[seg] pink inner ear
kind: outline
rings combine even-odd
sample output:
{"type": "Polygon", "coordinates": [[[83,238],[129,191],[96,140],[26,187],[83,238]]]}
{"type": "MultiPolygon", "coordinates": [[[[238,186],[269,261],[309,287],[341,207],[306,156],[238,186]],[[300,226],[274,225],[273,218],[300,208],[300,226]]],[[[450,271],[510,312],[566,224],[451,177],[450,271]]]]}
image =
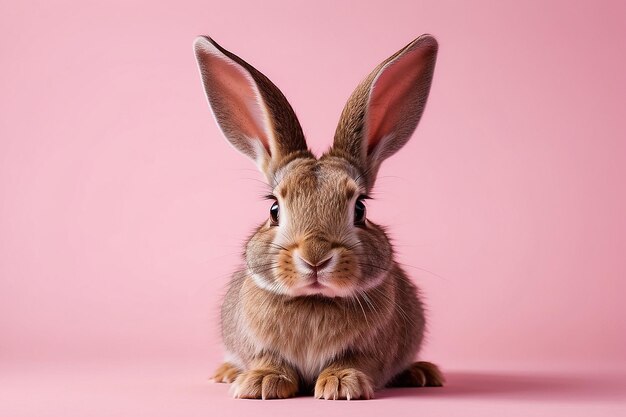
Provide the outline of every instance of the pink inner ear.
{"type": "MultiPolygon", "coordinates": [[[[251,139],[259,139],[269,155],[270,153],[268,119],[256,86],[250,75],[244,72],[242,68],[228,61],[228,58],[208,53],[203,57],[206,80],[207,84],[210,89],[209,97],[219,123],[227,136],[251,139]]],[[[238,144],[247,148],[254,153],[254,144],[238,144]]]]}
{"type": "Polygon", "coordinates": [[[368,144],[367,151],[369,156],[380,144],[381,140],[389,139],[402,130],[410,128],[409,136],[416,125],[410,122],[419,116],[419,98],[423,85],[423,77],[426,72],[432,50],[418,47],[406,53],[389,64],[383,69],[373,84],[368,106],[366,123],[368,144]]]}

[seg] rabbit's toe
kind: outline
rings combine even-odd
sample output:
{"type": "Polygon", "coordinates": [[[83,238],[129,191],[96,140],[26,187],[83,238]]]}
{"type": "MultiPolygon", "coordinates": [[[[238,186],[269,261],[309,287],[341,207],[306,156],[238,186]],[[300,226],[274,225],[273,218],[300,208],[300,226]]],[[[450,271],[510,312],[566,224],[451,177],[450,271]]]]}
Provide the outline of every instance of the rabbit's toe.
{"type": "Polygon", "coordinates": [[[347,400],[356,399],[370,399],[374,397],[374,392],[373,385],[369,377],[363,372],[353,368],[347,368],[343,369],[327,369],[320,374],[317,380],[315,388],[315,397],[320,399],[333,400],[343,399],[347,400]]]}
{"type": "Polygon", "coordinates": [[[257,399],[273,399],[294,397],[298,389],[297,382],[288,376],[281,373],[275,370],[267,369],[254,369],[241,373],[235,380],[232,389],[233,396],[236,398],[257,399]]]}

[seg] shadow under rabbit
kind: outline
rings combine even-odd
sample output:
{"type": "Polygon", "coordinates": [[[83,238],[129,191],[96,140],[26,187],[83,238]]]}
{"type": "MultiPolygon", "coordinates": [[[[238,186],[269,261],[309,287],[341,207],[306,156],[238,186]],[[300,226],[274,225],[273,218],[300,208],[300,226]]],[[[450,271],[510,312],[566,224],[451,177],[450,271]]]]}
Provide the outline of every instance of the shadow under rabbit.
{"type": "Polygon", "coordinates": [[[465,372],[453,372],[445,373],[447,381],[445,387],[431,388],[389,388],[378,392],[376,398],[383,399],[403,397],[460,398],[491,398],[495,400],[505,400],[566,401],[626,401],[626,375],[614,373],[583,374],[565,373],[465,372]]]}

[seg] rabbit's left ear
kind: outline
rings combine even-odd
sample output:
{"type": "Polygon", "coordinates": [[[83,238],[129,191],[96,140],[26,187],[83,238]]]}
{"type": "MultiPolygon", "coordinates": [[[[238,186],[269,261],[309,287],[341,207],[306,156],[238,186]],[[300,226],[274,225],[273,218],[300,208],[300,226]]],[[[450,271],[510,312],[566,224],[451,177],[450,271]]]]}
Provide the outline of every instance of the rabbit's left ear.
{"type": "Polygon", "coordinates": [[[274,178],[273,174],[290,160],[296,157],[312,157],[306,143],[302,129],[292,108],[282,93],[266,76],[242,59],[222,47],[209,37],[201,36],[194,41],[194,48],[206,95],[216,120],[227,140],[238,150],[253,160],[271,184],[274,178]]]}
{"type": "Polygon", "coordinates": [[[372,188],[381,162],[399,150],[408,141],[415,129],[423,113],[430,89],[438,48],[437,42],[431,35],[422,35],[380,64],[357,88],[348,101],[342,113],[335,135],[333,147],[327,154],[344,158],[361,170],[366,181],[368,191],[372,188]]]}

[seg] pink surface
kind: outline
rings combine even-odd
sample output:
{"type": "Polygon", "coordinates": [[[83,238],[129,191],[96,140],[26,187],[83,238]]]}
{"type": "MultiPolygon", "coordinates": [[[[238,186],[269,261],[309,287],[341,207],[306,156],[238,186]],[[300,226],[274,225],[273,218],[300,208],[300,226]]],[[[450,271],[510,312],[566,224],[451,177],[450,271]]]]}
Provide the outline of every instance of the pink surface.
{"type": "Polygon", "coordinates": [[[51,366],[32,365],[15,371],[4,369],[0,376],[0,408],[3,416],[65,416],[69,417],[88,416],[212,416],[221,415],[270,417],[295,415],[304,417],[337,416],[377,417],[390,415],[409,416],[534,416],[623,416],[626,411],[625,399],[626,383],[625,373],[589,371],[533,372],[521,370],[468,370],[448,373],[449,382],[446,388],[391,389],[380,392],[375,399],[368,401],[324,401],[306,397],[284,400],[233,400],[228,394],[228,386],[224,384],[208,384],[204,372],[196,366],[179,361],[175,363],[146,363],[94,365],[62,364],[51,366]]]}
{"type": "Polygon", "coordinates": [[[537,411],[615,414],[624,410],[624,373],[626,362],[626,198],[623,187],[626,176],[626,49],[625,2],[430,2],[400,1],[392,3],[195,2],[182,0],[171,4],[144,1],[72,2],[1,2],[0,16],[0,415],[210,415],[221,407],[234,416],[253,409],[263,415],[284,411],[377,415],[383,410],[423,409],[425,413],[523,415],[537,411]],[[221,358],[216,312],[230,272],[237,264],[240,245],[252,227],[266,217],[268,208],[255,166],[228,146],[209,115],[190,45],[196,34],[208,34],[258,67],[282,89],[295,108],[312,148],[318,152],[329,146],[340,111],[353,88],[377,63],[425,31],[438,36],[440,52],[429,103],[416,135],[403,150],[384,164],[368,214],[376,222],[389,225],[402,261],[423,290],[429,307],[430,329],[423,356],[449,371],[450,386],[440,390],[384,392],[375,402],[334,405],[302,399],[262,404],[230,400],[225,386],[210,385],[205,379],[221,358]]]}

